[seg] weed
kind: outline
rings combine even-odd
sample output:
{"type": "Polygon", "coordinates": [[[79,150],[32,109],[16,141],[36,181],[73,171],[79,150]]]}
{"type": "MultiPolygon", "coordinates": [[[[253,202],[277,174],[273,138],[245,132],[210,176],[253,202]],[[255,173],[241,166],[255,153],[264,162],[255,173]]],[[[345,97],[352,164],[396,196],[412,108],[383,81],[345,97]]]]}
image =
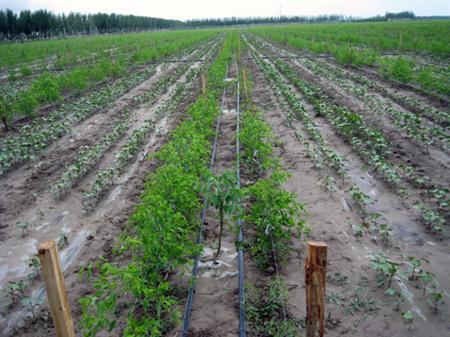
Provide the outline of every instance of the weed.
{"type": "Polygon", "coordinates": [[[270,177],[260,180],[246,189],[245,193],[252,203],[248,214],[246,218],[248,222],[254,224],[256,228],[256,236],[251,248],[251,252],[255,259],[256,264],[263,270],[270,266],[274,266],[275,258],[281,265],[285,263],[288,255],[292,248],[289,242],[296,231],[299,235],[306,227],[302,218],[305,211],[305,206],[298,203],[296,196],[280,188],[286,177],[286,173],[274,172],[270,177]]]}
{"type": "Polygon", "coordinates": [[[246,314],[251,329],[257,336],[266,337],[293,337],[298,336],[298,322],[291,318],[285,310],[288,297],[288,292],[285,284],[280,278],[273,278],[265,287],[250,287],[246,293],[246,314]]]}
{"type": "Polygon", "coordinates": [[[32,76],[30,75],[32,75],[32,71],[27,65],[23,64],[22,64],[19,69],[19,71],[22,77],[32,76]]]}
{"type": "Polygon", "coordinates": [[[393,61],[387,63],[385,70],[387,74],[396,80],[403,82],[408,82],[412,80],[413,76],[413,68],[411,62],[406,59],[402,57],[398,57],[393,61]]]}
{"type": "Polygon", "coordinates": [[[328,274],[327,277],[327,281],[337,285],[340,286],[341,286],[347,283],[348,281],[348,277],[345,275],[341,274],[341,272],[336,272],[333,274],[328,274]]]}
{"type": "Polygon", "coordinates": [[[345,298],[341,295],[336,293],[331,292],[327,292],[326,295],[326,303],[329,304],[333,304],[337,306],[341,306],[345,298]]]}
{"type": "Polygon", "coordinates": [[[45,72],[37,78],[33,83],[31,87],[31,92],[36,98],[39,102],[44,103],[50,103],[55,101],[60,98],[60,87],[57,78],[53,75],[48,72],[45,72]]]}

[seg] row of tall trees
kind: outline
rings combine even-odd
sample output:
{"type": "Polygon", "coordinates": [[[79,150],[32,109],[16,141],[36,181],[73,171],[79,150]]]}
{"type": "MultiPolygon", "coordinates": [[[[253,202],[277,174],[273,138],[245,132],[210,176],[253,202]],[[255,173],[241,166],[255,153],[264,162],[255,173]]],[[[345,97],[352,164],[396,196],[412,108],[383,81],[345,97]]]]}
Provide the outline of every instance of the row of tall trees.
{"type": "Polygon", "coordinates": [[[63,14],[55,14],[46,10],[40,10],[34,11],[24,10],[17,14],[11,10],[7,9],[5,11],[0,9],[0,36],[4,39],[15,39],[21,37],[33,38],[40,37],[48,37],[60,35],[92,34],[97,33],[109,33],[125,31],[152,30],[167,29],[176,27],[182,25],[181,21],[139,16],[111,14],[89,14],[71,13],[67,15],[63,14]]]}
{"type": "Polygon", "coordinates": [[[339,15],[321,15],[319,16],[294,16],[260,17],[249,17],[239,18],[235,17],[229,18],[209,19],[190,20],[185,23],[191,27],[199,27],[222,26],[242,25],[255,24],[267,24],[290,23],[315,23],[336,22],[349,21],[353,19],[347,16],[339,15]]]}
{"type": "Polygon", "coordinates": [[[186,28],[228,26],[256,24],[299,23],[320,23],[354,21],[384,21],[394,19],[411,19],[415,18],[414,12],[387,13],[383,16],[378,16],[367,19],[360,19],[349,16],[337,15],[303,16],[253,17],[239,18],[208,19],[190,20],[186,22],[156,18],[130,15],[108,14],[89,14],[71,13],[67,15],[63,14],[54,14],[46,10],[39,10],[32,12],[28,10],[23,10],[18,14],[6,8],[6,10],[0,10],[0,40],[22,38],[38,38],[65,35],[90,34],[134,31],[145,30],[155,30],[177,28],[186,28]]]}
{"type": "Polygon", "coordinates": [[[410,11],[402,11],[404,12],[392,13],[387,12],[384,16],[378,15],[373,17],[357,20],[360,21],[368,22],[385,21],[394,20],[411,19],[415,19],[416,17],[414,13],[410,11]]]}

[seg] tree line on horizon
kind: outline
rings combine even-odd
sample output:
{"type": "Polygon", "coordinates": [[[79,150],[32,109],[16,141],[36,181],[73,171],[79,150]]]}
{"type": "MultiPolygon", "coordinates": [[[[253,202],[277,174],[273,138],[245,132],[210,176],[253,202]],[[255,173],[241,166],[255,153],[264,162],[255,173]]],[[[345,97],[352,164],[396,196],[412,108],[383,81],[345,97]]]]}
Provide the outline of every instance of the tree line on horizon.
{"type": "Polygon", "coordinates": [[[122,32],[130,32],[152,30],[194,28],[203,28],[225,26],[260,24],[303,23],[325,23],[357,21],[385,21],[395,19],[412,19],[416,18],[413,12],[408,11],[397,13],[387,13],[383,16],[377,16],[366,19],[354,18],[350,16],[338,15],[298,16],[258,17],[203,19],[183,21],[131,15],[109,14],[100,13],[96,14],[83,14],[79,13],[61,14],[55,14],[47,10],[38,10],[34,11],[26,10],[16,13],[9,9],[0,10],[0,40],[34,39],[61,36],[111,33],[122,32]]]}
{"type": "Polygon", "coordinates": [[[183,24],[181,21],[141,16],[97,13],[99,14],[83,14],[79,13],[61,14],[55,14],[47,10],[39,10],[33,11],[27,10],[23,10],[19,13],[15,13],[9,9],[4,10],[0,10],[0,38],[6,39],[29,38],[45,38],[55,36],[86,34],[98,34],[120,32],[126,32],[146,30],[158,30],[174,28],[183,24]]]}

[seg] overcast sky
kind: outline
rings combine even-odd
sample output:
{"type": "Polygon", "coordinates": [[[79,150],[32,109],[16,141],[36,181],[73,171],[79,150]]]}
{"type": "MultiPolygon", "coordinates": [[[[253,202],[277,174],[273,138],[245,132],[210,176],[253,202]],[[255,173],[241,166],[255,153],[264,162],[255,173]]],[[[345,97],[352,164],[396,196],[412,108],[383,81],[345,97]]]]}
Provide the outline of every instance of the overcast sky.
{"type": "Polygon", "coordinates": [[[74,11],[84,13],[112,13],[129,14],[186,20],[196,18],[203,18],[259,16],[298,15],[340,14],[365,17],[392,12],[411,10],[417,15],[423,16],[434,15],[450,15],[450,0],[327,0],[282,0],[278,1],[268,0],[0,0],[0,9],[9,8],[15,11],[26,9],[34,10],[43,8],[51,10],[57,13],[68,13],[74,11]]]}

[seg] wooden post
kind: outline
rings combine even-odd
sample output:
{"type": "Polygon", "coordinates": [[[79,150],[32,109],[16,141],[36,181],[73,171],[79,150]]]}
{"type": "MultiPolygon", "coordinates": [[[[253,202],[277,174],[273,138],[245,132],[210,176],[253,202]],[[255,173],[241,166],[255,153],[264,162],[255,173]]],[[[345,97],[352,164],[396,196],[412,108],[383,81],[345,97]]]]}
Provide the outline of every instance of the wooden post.
{"type": "Polygon", "coordinates": [[[323,337],[325,328],[325,302],[326,292],[325,288],[326,276],[327,252],[327,245],[322,242],[308,242],[308,254],[305,263],[306,309],[306,321],[307,337],[314,337],[318,336],[323,337]]]}
{"type": "Polygon", "coordinates": [[[243,75],[244,89],[245,94],[246,98],[247,103],[249,100],[248,94],[247,79],[246,75],[246,71],[245,68],[242,72],[243,75]]]}
{"type": "Polygon", "coordinates": [[[201,82],[202,90],[202,94],[206,94],[206,78],[205,74],[201,74],[201,82]]]}
{"type": "Polygon", "coordinates": [[[75,335],[73,323],[70,308],[68,302],[63,276],[60,267],[60,261],[57,250],[57,246],[54,240],[50,240],[43,243],[39,246],[38,252],[46,288],[48,301],[54,322],[57,337],[74,337],[75,335]]]}

